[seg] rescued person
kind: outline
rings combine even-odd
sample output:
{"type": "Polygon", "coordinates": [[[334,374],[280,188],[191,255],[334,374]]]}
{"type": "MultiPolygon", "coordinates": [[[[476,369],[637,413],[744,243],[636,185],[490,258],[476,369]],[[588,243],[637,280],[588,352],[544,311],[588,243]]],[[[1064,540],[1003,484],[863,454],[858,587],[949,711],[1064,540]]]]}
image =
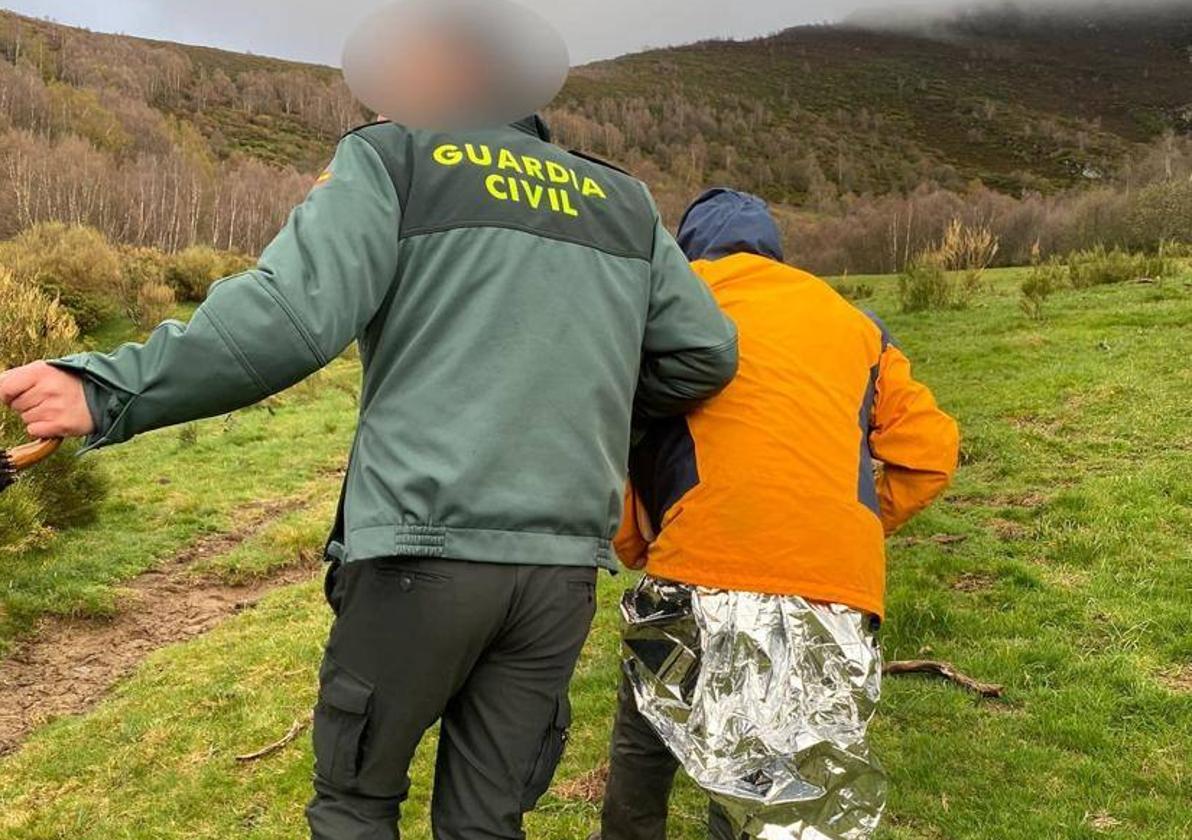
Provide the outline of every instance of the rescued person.
{"type": "Polygon", "coordinates": [[[568,685],[593,617],[597,569],[616,569],[611,542],[621,515],[631,420],[680,416],[725,387],[737,369],[737,333],[662,224],[648,189],[623,173],[552,146],[545,122],[536,117],[493,129],[431,133],[383,121],[348,133],[318,184],[251,271],[216,284],[189,324],[165,323],[145,343],[18,368],[0,377],[0,398],[21,415],[34,438],[88,436],[90,449],[121,443],[150,430],[234,411],[296,384],[358,342],[364,370],[359,416],[338,522],[329,545],[328,595],[337,616],[326,648],[314,721],[315,795],[307,813],[314,840],[394,840],[412,757],[425,731],[441,722],[431,815],[437,840],[522,839],[522,819],[547,789],[562,753],[570,720],[568,685]]]}
{"type": "Polygon", "coordinates": [[[724,392],[688,417],[655,421],[632,451],[627,513],[615,546],[626,565],[647,570],[645,579],[623,601],[625,673],[611,748],[611,769],[602,817],[601,840],[665,840],[670,788],[679,765],[710,794],[713,840],[859,840],[873,836],[885,803],[885,778],[866,741],[866,730],[879,698],[881,667],[876,628],[884,612],[885,539],[931,503],[948,485],[958,462],[958,426],[914,378],[906,355],[880,322],[856,309],[819,278],[784,265],[779,229],[762,199],[722,188],[704,194],[685,214],[678,241],[740,332],[741,374],[724,392]]]}

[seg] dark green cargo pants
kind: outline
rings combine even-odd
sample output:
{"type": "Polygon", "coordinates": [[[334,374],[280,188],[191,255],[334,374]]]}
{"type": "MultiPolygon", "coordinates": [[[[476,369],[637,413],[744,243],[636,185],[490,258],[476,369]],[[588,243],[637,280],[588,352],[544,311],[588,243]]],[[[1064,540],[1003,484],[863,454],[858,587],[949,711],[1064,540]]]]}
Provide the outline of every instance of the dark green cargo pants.
{"type": "Polygon", "coordinates": [[[595,611],[595,569],[398,558],[351,563],[329,573],[328,596],[336,615],[320,676],[320,695],[314,718],[315,796],[307,811],[313,840],[395,840],[400,808],[410,789],[409,765],[423,734],[439,720],[441,727],[432,804],[433,838],[443,840],[523,840],[522,819],[548,788],[563,750],[571,717],[567,689],[595,611]]]}
{"type": "MultiPolygon", "coordinates": [[[[666,840],[669,800],[679,763],[638,708],[628,680],[623,678],[619,693],[619,703],[612,739],[609,777],[603,806],[600,832],[588,840],[666,840]]],[[[735,840],[727,815],[713,802],[709,807],[709,840],[735,840]]]]}

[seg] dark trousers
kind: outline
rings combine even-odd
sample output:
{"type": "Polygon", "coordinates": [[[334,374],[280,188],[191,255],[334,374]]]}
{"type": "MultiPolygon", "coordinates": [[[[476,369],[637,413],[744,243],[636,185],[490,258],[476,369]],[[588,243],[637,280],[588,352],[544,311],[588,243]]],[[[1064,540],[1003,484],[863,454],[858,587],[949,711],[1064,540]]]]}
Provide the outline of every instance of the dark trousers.
{"type": "MultiPolygon", "coordinates": [[[[612,738],[609,778],[603,805],[600,840],[666,840],[669,800],[679,763],[639,711],[627,679],[623,679],[618,696],[619,702],[612,738]]],[[[713,840],[735,840],[731,827],[722,809],[712,802],[709,807],[709,837],[713,840]]]]}
{"type": "Polygon", "coordinates": [[[433,838],[443,840],[524,840],[522,818],[547,790],[562,753],[571,717],[567,689],[595,611],[595,569],[396,558],[349,563],[329,575],[328,595],[337,614],[320,674],[320,696],[314,719],[315,795],[307,811],[313,840],[395,840],[401,805],[410,789],[409,764],[424,733],[441,720],[432,807],[433,838]]]}

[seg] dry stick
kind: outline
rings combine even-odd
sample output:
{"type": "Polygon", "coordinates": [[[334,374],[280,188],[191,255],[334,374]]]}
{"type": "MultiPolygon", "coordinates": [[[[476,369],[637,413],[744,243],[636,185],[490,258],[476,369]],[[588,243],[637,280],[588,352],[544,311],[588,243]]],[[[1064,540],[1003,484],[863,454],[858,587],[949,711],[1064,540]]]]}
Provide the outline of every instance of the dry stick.
{"type": "Polygon", "coordinates": [[[926,674],[939,676],[983,697],[990,698],[1001,698],[1004,693],[1004,687],[1000,685],[980,682],[960,672],[951,663],[936,661],[916,660],[888,662],[884,667],[884,673],[889,676],[912,674],[926,674]]]}
{"type": "Polygon", "coordinates": [[[288,732],[279,740],[255,752],[249,754],[236,756],[236,761],[244,763],[256,761],[267,757],[281,750],[294,741],[312,721],[312,716],[308,716],[295,721],[288,732]]]}

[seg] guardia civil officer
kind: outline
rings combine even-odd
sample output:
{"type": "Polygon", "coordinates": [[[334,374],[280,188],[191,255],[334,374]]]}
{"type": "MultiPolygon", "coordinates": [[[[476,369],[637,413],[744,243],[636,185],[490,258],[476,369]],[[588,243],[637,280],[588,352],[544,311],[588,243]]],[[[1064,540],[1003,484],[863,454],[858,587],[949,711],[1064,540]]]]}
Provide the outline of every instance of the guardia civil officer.
{"type": "Polygon", "coordinates": [[[647,189],[628,175],[554,147],[542,119],[532,117],[505,128],[439,134],[383,122],[348,133],[318,185],[250,272],[219,282],[188,325],[165,323],[145,343],[18,368],[0,379],[0,398],[21,413],[33,437],[89,436],[90,449],[120,443],[146,431],[237,410],[297,383],[358,341],[364,372],[359,420],[337,529],[327,551],[339,570],[329,577],[329,597],[337,616],[323,662],[314,728],[316,794],[307,812],[315,840],[393,840],[415,748],[430,726],[442,721],[433,802],[434,836],[440,840],[523,839],[522,818],[549,786],[570,725],[567,687],[593,616],[596,570],[615,567],[610,542],[620,519],[632,414],[642,421],[683,413],[726,386],[738,365],[735,330],[664,227],[647,189]]]}

